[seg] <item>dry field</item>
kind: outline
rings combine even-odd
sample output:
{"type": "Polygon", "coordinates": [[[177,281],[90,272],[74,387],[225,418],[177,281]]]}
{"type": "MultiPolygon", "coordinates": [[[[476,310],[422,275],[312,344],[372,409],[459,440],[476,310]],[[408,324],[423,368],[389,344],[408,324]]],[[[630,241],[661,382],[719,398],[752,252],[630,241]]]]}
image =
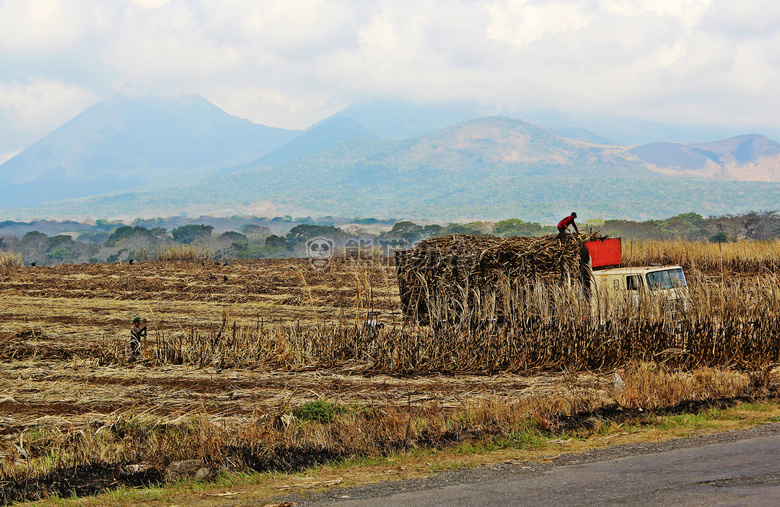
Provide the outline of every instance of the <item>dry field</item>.
{"type": "MultiPolygon", "coordinates": [[[[279,368],[258,360],[253,368],[228,369],[216,364],[160,364],[150,351],[162,340],[171,340],[178,335],[219,332],[227,319],[227,329],[286,328],[362,323],[369,311],[376,311],[389,333],[402,325],[393,268],[385,265],[363,266],[338,265],[326,272],[311,268],[306,260],[234,261],[225,268],[188,262],[111,265],[64,265],[57,267],[16,268],[0,270],[0,366],[2,433],[18,435],[19,429],[44,424],[77,425],[126,411],[170,417],[202,413],[217,418],[241,417],[322,398],[343,403],[396,404],[434,400],[444,408],[487,397],[515,399],[523,393],[555,390],[560,374],[529,375],[428,375],[420,377],[354,374],[352,361],[327,370],[300,363],[279,368]],[[135,363],[128,362],[130,324],[136,314],[148,319],[148,333],[144,346],[144,358],[135,363]],[[219,275],[217,280],[208,279],[210,272],[219,275]]],[[[567,382],[598,390],[598,376],[590,374],[567,382]]]]}
{"type": "Polygon", "coordinates": [[[519,421],[534,420],[541,430],[553,428],[557,417],[592,411],[616,403],[629,408],[753,394],[771,383],[766,377],[749,374],[778,362],[776,312],[780,305],[776,275],[760,266],[774,266],[776,249],[766,261],[725,279],[720,272],[687,266],[699,307],[687,328],[674,327],[674,340],[685,334],[689,350],[714,348],[704,335],[716,335],[719,353],[691,361],[692,354],[638,355],[630,348],[670,329],[666,322],[638,328],[587,328],[591,336],[643,333],[649,337],[616,347],[612,357],[586,342],[573,351],[566,333],[583,333],[577,325],[562,326],[553,347],[539,346],[554,329],[531,319],[522,331],[538,340],[523,351],[524,362],[515,362],[517,337],[512,331],[489,329],[462,337],[403,324],[394,267],[381,261],[337,262],[324,272],[311,267],[307,260],[237,260],[224,267],[187,261],[40,267],[0,267],[0,415],[2,500],[28,498],[48,492],[88,494],[104,487],[160,480],[164,467],[174,460],[200,456],[215,469],[291,468],[336,457],[459,441],[476,428],[483,434],[497,433],[519,421]],[[616,391],[615,368],[623,360],[668,360],[695,370],[693,374],[666,372],[660,375],[659,401],[635,389],[630,380],[648,386],[642,375],[620,368],[627,385],[616,391]],[[336,425],[301,424],[289,412],[318,399],[351,409],[336,425]],[[129,362],[129,328],[135,315],[148,319],[148,333],[140,360],[129,362]],[[377,333],[361,325],[371,311],[385,327],[377,333]],[[78,467],[94,470],[94,478],[78,477],[78,467]],[[598,350],[616,364],[591,356],[598,350]],[[743,371],[726,372],[735,365],[743,371]]]}

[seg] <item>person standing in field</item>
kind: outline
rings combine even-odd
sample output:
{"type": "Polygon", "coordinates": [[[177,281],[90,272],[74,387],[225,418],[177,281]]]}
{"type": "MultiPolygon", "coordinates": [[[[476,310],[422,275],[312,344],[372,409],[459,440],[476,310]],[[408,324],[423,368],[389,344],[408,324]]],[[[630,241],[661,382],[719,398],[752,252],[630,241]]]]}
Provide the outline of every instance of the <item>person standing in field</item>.
{"type": "Polygon", "coordinates": [[[131,347],[131,358],[133,361],[140,355],[141,347],[141,338],[147,336],[147,328],[145,318],[143,324],[140,318],[136,316],[133,320],[133,324],[131,328],[131,339],[130,343],[131,347]]]}
{"type": "Polygon", "coordinates": [[[557,226],[558,232],[557,240],[558,239],[562,241],[565,239],[566,232],[570,225],[573,226],[577,234],[579,234],[578,228],[575,222],[577,216],[576,212],[572,212],[571,215],[566,217],[559,222],[557,226]]]}

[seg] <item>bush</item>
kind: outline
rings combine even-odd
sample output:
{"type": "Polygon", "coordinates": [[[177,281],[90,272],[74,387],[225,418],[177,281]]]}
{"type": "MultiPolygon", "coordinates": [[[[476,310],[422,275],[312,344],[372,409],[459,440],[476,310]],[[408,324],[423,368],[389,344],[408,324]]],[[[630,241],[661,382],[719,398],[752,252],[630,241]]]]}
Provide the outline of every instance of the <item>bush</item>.
{"type": "Polygon", "coordinates": [[[333,238],[338,235],[343,234],[341,230],[332,226],[326,226],[302,224],[292,228],[286,237],[288,244],[295,245],[306,242],[308,240],[317,237],[326,237],[333,238]]]}
{"type": "Polygon", "coordinates": [[[282,236],[274,235],[269,235],[265,240],[265,246],[272,248],[288,248],[288,243],[286,238],[282,236]]]}
{"type": "Polygon", "coordinates": [[[207,225],[191,224],[175,228],[171,231],[174,241],[181,243],[188,244],[192,243],[196,240],[205,237],[211,237],[214,227],[207,225]]]}
{"type": "Polygon", "coordinates": [[[539,223],[527,222],[515,218],[496,222],[494,230],[495,234],[502,237],[513,236],[540,236],[546,233],[551,233],[555,230],[550,227],[544,229],[539,223]]]}
{"type": "Polygon", "coordinates": [[[142,238],[149,241],[152,237],[152,233],[148,229],[139,226],[135,227],[125,226],[120,226],[111,234],[105,242],[105,246],[110,247],[114,247],[118,245],[120,241],[130,239],[136,237],[142,238]]]}
{"type": "Polygon", "coordinates": [[[314,400],[292,410],[293,415],[300,420],[305,420],[323,423],[329,423],[335,420],[336,416],[345,412],[346,410],[343,406],[339,406],[324,400],[314,400]]]}
{"type": "Polygon", "coordinates": [[[13,254],[4,252],[0,252],[0,267],[19,267],[23,265],[22,258],[21,254],[13,254]]]}

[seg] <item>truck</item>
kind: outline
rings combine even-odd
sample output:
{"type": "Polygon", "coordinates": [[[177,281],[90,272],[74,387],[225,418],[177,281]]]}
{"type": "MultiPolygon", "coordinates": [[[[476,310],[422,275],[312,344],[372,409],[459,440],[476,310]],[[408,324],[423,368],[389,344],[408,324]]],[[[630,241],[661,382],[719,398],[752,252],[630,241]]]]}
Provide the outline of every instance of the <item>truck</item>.
{"type": "Polygon", "coordinates": [[[604,318],[628,299],[637,305],[650,300],[660,303],[666,315],[678,315],[688,304],[688,291],[683,268],[677,265],[630,267],[622,266],[622,246],[620,238],[609,238],[598,233],[588,232],[576,237],[569,236],[562,242],[552,235],[539,238],[456,235],[425,240],[409,250],[396,252],[395,261],[402,309],[405,321],[426,324],[467,320],[481,325],[487,320],[502,321],[521,312],[512,301],[520,301],[536,285],[581,287],[580,295],[589,300],[593,316],[604,318]]]}
{"type": "Polygon", "coordinates": [[[590,297],[594,313],[600,309],[605,310],[611,302],[619,302],[624,299],[630,299],[634,305],[639,305],[644,297],[661,304],[665,313],[669,316],[676,316],[688,308],[689,302],[688,286],[683,268],[678,265],[661,265],[634,267],[622,267],[622,247],[620,238],[585,241],[584,245],[588,252],[588,275],[591,288],[590,297]]]}

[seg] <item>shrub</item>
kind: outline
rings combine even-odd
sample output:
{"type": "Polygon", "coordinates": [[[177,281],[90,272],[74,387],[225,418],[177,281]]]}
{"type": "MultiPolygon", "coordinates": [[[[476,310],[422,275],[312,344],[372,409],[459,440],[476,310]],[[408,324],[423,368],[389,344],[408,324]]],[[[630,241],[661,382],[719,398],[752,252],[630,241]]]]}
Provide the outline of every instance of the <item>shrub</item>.
{"type": "Polygon", "coordinates": [[[335,420],[336,416],[345,412],[346,410],[343,406],[339,406],[324,400],[314,400],[292,410],[292,414],[298,419],[312,421],[322,423],[329,423],[335,420]]]}

